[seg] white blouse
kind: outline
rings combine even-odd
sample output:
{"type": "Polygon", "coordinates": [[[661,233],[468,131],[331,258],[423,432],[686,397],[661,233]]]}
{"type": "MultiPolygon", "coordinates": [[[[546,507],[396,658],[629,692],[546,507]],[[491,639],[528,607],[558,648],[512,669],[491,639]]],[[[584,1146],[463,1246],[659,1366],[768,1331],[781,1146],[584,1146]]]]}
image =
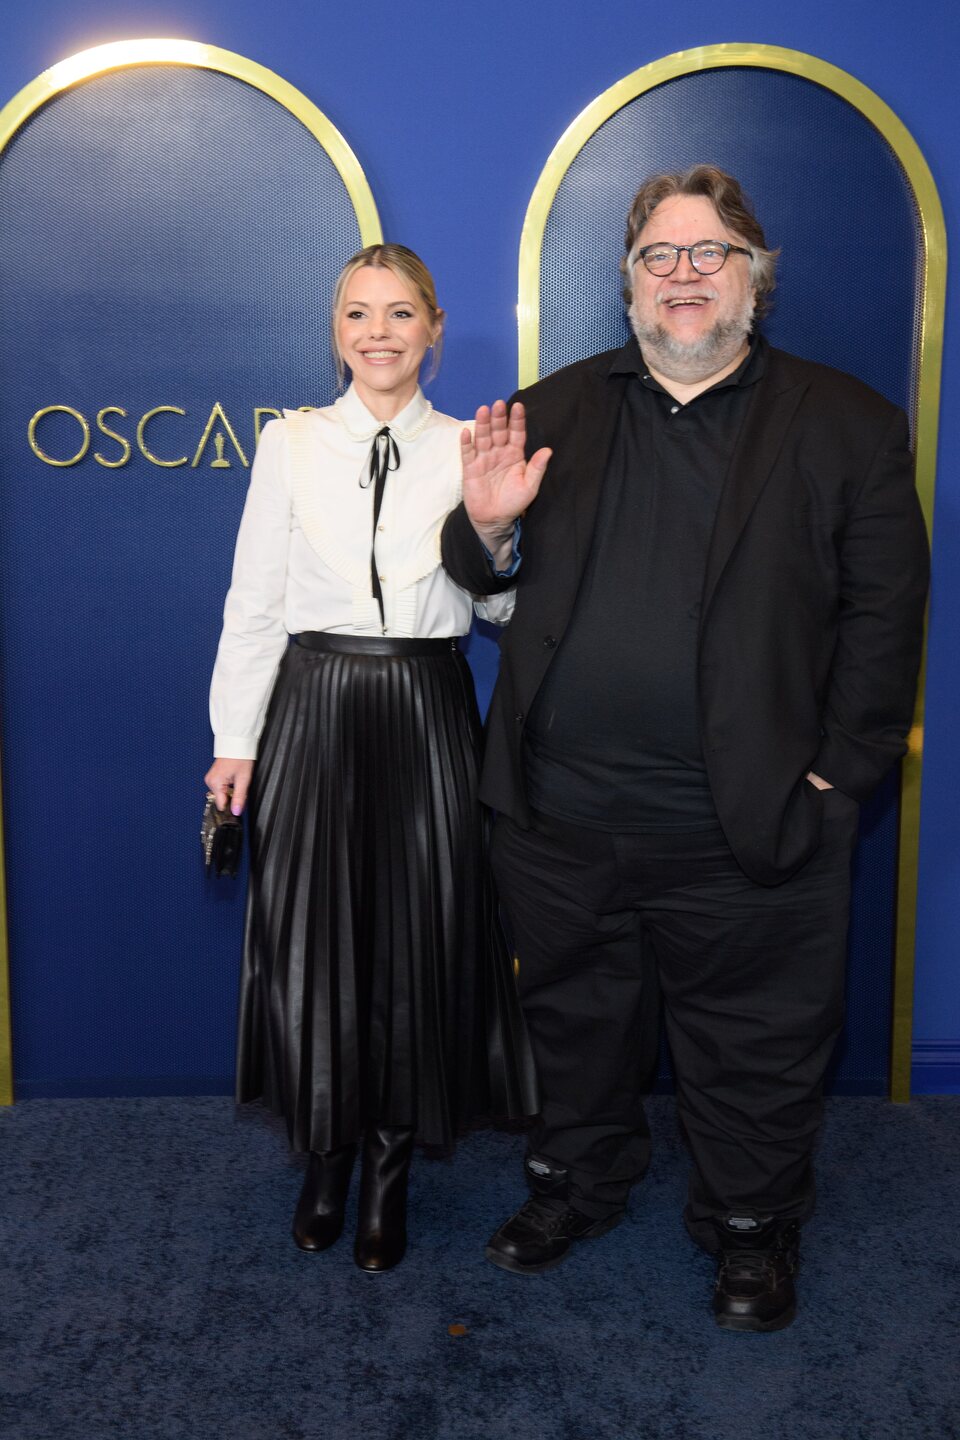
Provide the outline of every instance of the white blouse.
{"type": "MultiPolygon", "coordinates": [[[[383,596],[385,624],[371,590],[374,486],[367,483],[371,444],[384,423],[370,414],[352,386],[333,406],[308,412],[286,411],[284,419],[268,423],[260,439],[238,536],[231,583],[210,694],[215,757],[254,759],[276,673],[290,634],[307,631],[431,638],[461,635],[471,627],[472,598],[449,578],[440,565],[440,534],[444,520],[461,499],[460,421],[435,412],[420,391],[389,425],[400,455],[399,469],[388,473],[376,535],[375,551],[383,596]]],[[[498,619],[503,597],[495,597],[476,609],[488,619],[498,619]]]]}

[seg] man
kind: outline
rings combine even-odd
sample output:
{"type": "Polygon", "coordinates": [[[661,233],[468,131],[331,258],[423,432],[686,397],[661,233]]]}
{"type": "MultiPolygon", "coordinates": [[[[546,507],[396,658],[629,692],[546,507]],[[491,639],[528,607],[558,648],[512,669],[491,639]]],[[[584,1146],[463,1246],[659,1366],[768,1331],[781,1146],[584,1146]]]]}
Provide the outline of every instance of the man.
{"type": "Polygon", "coordinates": [[[711,166],[648,180],[631,206],[622,268],[633,338],[623,348],[568,367],[524,391],[514,405],[478,411],[475,440],[464,434],[464,502],[444,526],[443,562],[457,581],[477,594],[517,587],[490,716],[482,796],[499,813],[491,857],[519,960],[519,981],[544,1097],[525,1166],[532,1197],[493,1235],[486,1256],[516,1274],[538,1273],[562,1261],[572,1245],[615,1227],[650,1155],[640,1096],[653,1061],[661,997],[677,1080],[677,1105],[693,1163],[685,1221],[693,1238],[719,1259],[713,1313],[722,1327],[779,1330],[794,1319],[799,1227],[813,1208],[812,1151],[820,1118],[823,1074],[841,1025],[850,867],[860,804],[904,750],[914,699],[927,577],[927,542],[914,489],[905,415],[854,378],[771,349],[753,328],[774,283],[775,257],[736,180],[711,166]]]}

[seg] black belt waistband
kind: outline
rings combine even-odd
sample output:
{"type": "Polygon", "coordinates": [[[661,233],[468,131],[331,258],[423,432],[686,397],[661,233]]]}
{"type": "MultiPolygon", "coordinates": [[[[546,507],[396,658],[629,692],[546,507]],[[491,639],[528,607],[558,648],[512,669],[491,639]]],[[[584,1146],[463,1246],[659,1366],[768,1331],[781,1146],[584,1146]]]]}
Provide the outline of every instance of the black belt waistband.
{"type": "Polygon", "coordinates": [[[319,652],[395,656],[418,656],[437,655],[457,650],[457,637],[430,639],[378,636],[364,636],[327,632],[302,632],[294,637],[297,644],[304,648],[319,652]]]}

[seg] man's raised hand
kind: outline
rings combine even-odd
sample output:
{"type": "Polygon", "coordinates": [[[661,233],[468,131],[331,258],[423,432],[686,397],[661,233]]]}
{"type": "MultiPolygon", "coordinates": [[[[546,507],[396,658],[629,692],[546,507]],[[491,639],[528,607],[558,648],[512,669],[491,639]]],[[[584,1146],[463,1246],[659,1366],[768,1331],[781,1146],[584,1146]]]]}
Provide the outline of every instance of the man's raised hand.
{"type": "Polygon", "coordinates": [[[497,560],[499,551],[509,553],[515,523],[536,496],[552,452],[546,448],[540,449],[527,461],[525,457],[526,431],[525,411],[522,403],[516,401],[508,413],[506,403],[498,399],[492,408],[484,406],[477,410],[474,431],[465,428],[460,437],[463,466],[463,500],[468,515],[480,538],[497,560]]]}

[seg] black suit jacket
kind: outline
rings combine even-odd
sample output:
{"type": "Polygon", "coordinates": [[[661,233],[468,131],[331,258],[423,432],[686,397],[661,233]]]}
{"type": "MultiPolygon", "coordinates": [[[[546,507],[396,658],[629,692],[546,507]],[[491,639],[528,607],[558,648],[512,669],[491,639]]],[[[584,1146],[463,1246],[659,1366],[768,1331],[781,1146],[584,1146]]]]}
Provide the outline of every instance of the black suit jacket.
{"type": "MultiPolygon", "coordinates": [[[[716,809],[729,843],[744,870],[760,883],[777,884],[804,863],[819,842],[822,799],[805,777],[810,769],[861,801],[904,751],[914,703],[928,574],[927,538],[915,490],[905,415],[871,389],[847,375],[770,348],[724,481],[704,577],[699,630],[698,681],[703,752],[716,809]]],[[[522,766],[523,723],[571,617],[592,540],[598,500],[628,376],[610,373],[619,349],[575,364],[518,393],[527,408],[529,452],[548,444],[554,452],[539,495],[523,519],[522,563],[515,579],[495,581],[462,505],[446,521],[442,542],[444,566],[457,582],[478,594],[517,585],[516,611],[501,640],[501,667],[489,714],[481,796],[488,805],[529,825],[522,766]]]]}

